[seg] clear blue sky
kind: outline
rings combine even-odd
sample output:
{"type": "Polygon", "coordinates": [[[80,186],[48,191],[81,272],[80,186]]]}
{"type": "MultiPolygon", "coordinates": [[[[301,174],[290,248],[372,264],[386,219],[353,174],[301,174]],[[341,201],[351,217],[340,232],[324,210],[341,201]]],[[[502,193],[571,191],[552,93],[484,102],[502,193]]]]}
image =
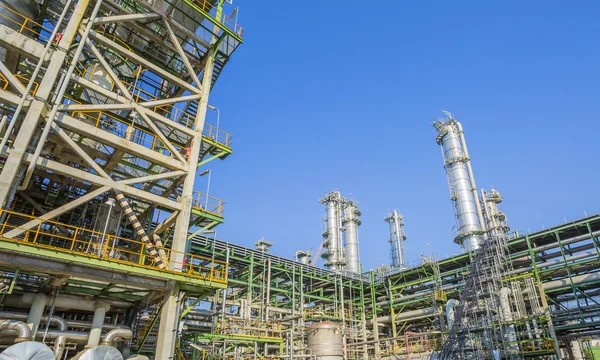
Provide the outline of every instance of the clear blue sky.
{"type": "MultiPolygon", "coordinates": [[[[362,262],[365,270],[389,262],[388,229],[382,218],[395,207],[405,216],[407,260],[417,260],[427,244],[440,257],[460,251],[451,239],[454,219],[439,147],[435,142],[431,118],[448,109],[463,124],[479,188],[496,187],[505,197],[504,209],[513,228],[537,230],[600,211],[600,196],[598,156],[600,75],[600,1],[394,1],[371,3],[363,1],[233,1],[240,6],[240,23],[246,28],[245,41],[230,61],[211,95],[210,103],[222,109],[221,127],[233,134],[233,156],[213,164],[211,194],[225,200],[226,223],[219,227],[217,237],[249,247],[262,236],[275,243],[273,253],[291,258],[296,249],[319,248],[324,210],[317,200],[333,188],[359,201],[364,223],[359,229],[362,262]]],[[[196,188],[204,192],[206,178],[199,178],[196,188]]],[[[208,121],[215,122],[215,112],[210,112],[208,121]]]]}

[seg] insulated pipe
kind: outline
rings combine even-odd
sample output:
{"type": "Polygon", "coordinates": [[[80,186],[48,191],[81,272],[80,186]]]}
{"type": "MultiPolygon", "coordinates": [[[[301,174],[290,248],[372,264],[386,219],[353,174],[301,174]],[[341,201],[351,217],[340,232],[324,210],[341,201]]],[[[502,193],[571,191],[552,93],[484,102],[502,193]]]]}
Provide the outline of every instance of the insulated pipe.
{"type": "Polygon", "coordinates": [[[31,304],[31,306],[27,320],[27,324],[31,330],[32,335],[35,336],[37,332],[44,310],[46,304],[49,299],[46,295],[41,293],[36,293],[33,297],[31,304]]]}
{"type": "Polygon", "coordinates": [[[461,303],[456,299],[449,299],[446,304],[446,309],[447,325],[448,329],[452,329],[455,319],[455,307],[459,305],[461,303]]]}
{"type": "Polygon", "coordinates": [[[580,343],[578,340],[574,340],[570,342],[570,345],[573,357],[573,360],[583,360],[585,359],[582,352],[581,348],[580,343]]]}
{"type": "Polygon", "coordinates": [[[113,343],[119,340],[120,341],[131,339],[133,334],[131,330],[129,329],[114,329],[110,331],[104,336],[102,343],[104,345],[113,345],[113,343]]]}
{"type": "MultiPolygon", "coordinates": [[[[501,317],[504,322],[511,322],[513,319],[510,306],[510,296],[512,291],[509,287],[504,287],[500,289],[500,299],[501,317]]],[[[518,346],[516,342],[517,341],[517,337],[514,325],[507,325],[507,335],[510,345],[508,346],[514,350],[519,350],[515,349],[515,346],[518,346]]]]}
{"type": "MultiPolygon", "coordinates": [[[[550,267],[554,265],[558,265],[565,262],[573,261],[590,257],[595,256],[597,257],[599,255],[594,251],[589,251],[581,253],[576,255],[570,256],[565,257],[565,259],[558,259],[544,262],[537,264],[536,262],[536,268],[540,269],[550,267]]],[[[516,274],[533,270],[533,266],[528,266],[530,267],[520,268],[506,273],[507,277],[508,276],[516,274]]],[[[556,257],[561,256],[559,252],[556,257]]]]}
{"type": "MultiPolygon", "coordinates": [[[[95,310],[95,302],[91,300],[88,300],[77,297],[61,295],[56,298],[55,307],[56,309],[71,310],[89,311],[91,312],[95,310]]],[[[32,304],[36,293],[26,293],[22,295],[14,295],[6,296],[4,300],[4,307],[29,308],[32,304]]],[[[128,308],[133,305],[125,301],[111,300],[101,300],[112,307],[124,308],[128,308]]],[[[47,299],[46,305],[50,305],[51,299],[47,299]]]]}
{"type": "Polygon", "coordinates": [[[93,347],[99,345],[102,329],[107,311],[110,309],[110,305],[100,301],[95,303],[95,307],[94,314],[92,322],[92,326],[89,337],[87,347],[93,347]]]}
{"type": "MultiPolygon", "coordinates": [[[[400,313],[395,316],[395,321],[401,321],[401,320],[405,321],[412,320],[433,315],[435,312],[435,310],[431,308],[427,308],[425,309],[421,309],[405,312],[400,313]]],[[[391,316],[386,316],[377,318],[377,323],[391,323],[392,319],[391,316]]],[[[367,322],[370,325],[374,324],[372,319],[367,322]]]]}
{"type": "Polygon", "coordinates": [[[571,281],[575,285],[596,281],[600,281],[600,272],[595,272],[595,273],[580,275],[569,278],[551,281],[546,283],[542,284],[544,291],[551,290],[571,285],[571,281]]]}
{"type": "MultiPolygon", "coordinates": [[[[56,339],[64,337],[70,341],[82,344],[87,342],[90,335],[88,332],[66,331],[49,330],[45,337],[49,340],[56,339]]],[[[128,329],[113,329],[106,334],[102,342],[105,343],[111,342],[112,343],[123,341],[128,339],[127,334],[133,333],[128,329]],[[116,332],[107,339],[107,337],[112,331],[116,332]],[[117,334],[116,330],[123,331],[117,334]]],[[[19,336],[19,332],[15,329],[3,328],[0,327],[0,330],[3,336],[0,338],[3,340],[8,336],[15,335],[19,336]]],[[[29,329],[24,322],[8,320],[4,321],[0,321],[0,325],[5,322],[23,323],[27,329],[29,329]]],[[[44,334],[38,333],[35,337],[41,340],[44,334]]],[[[31,338],[29,337],[25,340],[29,341],[31,338]]]]}
{"type": "Polygon", "coordinates": [[[6,331],[4,330],[12,331],[16,332],[17,336],[15,342],[31,341],[32,333],[30,327],[25,322],[13,320],[0,320],[0,331],[6,331]]]}

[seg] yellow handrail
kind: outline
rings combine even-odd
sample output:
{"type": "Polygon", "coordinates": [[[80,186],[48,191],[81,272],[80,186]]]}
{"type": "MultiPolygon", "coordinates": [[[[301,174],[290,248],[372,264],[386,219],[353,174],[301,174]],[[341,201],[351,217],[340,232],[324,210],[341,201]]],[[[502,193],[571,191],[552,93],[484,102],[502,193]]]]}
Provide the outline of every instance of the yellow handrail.
{"type": "Polygon", "coordinates": [[[162,268],[155,264],[152,257],[146,256],[147,248],[146,243],[126,238],[120,237],[37,217],[7,210],[0,210],[0,219],[5,219],[0,225],[0,241],[12,242],[67,253],[118,263],[169,273],[182,274],[186,276],[219,283],[227,283],[228,264],[224,261],[209,258],[188,253],[179,252],[166,248],[159,248],[160,252],[164,252],[165,261],[169,263],[169,269],[162,268]],[[14,230],[22,233],[15,236],[9,237],[5,235],[14,230]],[[33,221],[35,225],[29,228],[17,224],[24,224],[33,221]]]}

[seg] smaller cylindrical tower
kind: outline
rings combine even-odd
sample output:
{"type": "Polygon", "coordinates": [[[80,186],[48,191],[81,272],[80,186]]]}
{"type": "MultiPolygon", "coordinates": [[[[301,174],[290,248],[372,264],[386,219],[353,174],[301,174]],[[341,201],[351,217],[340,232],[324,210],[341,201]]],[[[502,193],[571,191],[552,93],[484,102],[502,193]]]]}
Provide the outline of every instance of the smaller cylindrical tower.
{"type": "Polygon", "coordinates": [[[342,336],[342,332],[340,327],[338,324],[331,322],[320,322],[309,325],[307,329],[308,335],[308,347],[313,355],[316,355],[318,360],[343,360],[344,356],[342,336]]]}
{"type": "Polygon", "coordinates": [[[323,246],[325,249],[322,256],[325,261],[325,267],[331,270],[341,270],[345,267],[344,250],[342,245],[341,224],[341,211],[343,200],[339,192],[337,191],[332,191],[319,201],[326,206],[326,229],[323,235],[324,241],[323,246]]]}
{"type": "Polygon", "coordinates": [[[481,191],[484,210],[488,231],[493,235],[508,235],[510,228],[505,213],[498,209],[499,204],[502,203],[503,199],[499,192],[492,188],[489,193],[482,189],[481,191]]]}
{"type": "Polygon", "coordinates": [[[391,267],[394,268],[402,269],[406,267],[406,264],[404,248],[404,242],[406,239],[403,229],[403,216],[396,211],[398,210],[393,210],[384,220],[389,224],[390,230],[390,238],[389,238],[391,254],[391,267]]]}
{"type": "Polygon", "coordinates": [[[312,255],[310,251],[299,250],[295,252],[296,261],[302,264],[307,264],[308,266],[311,262],[312,255]]]}
{"type": "Polygon", "coordinates": [[[463,245],[466,251],[479,249],[485,227],[479,199],[461,124],[453,118],[451,113],[444,111],[448,118],[437,121],[433,124],[437,131],[436,142],[441,146],[445,169],[447,173],[452,201],[454,205],[455,214],[457,221],[458,231],[453,240],[458,244],[463,245]]]}
{"type": "Polygon", "coordinates": [[[361,214],[355,201],[351,200],[346,200],[343,204],[343,225],[345,229],[344,233],[345,241],[345,261],[346,265],[345,270],[351,272],[359,274],[361,270],[359,251],[358,228],[361,224],[360,216],[361,214]]]}

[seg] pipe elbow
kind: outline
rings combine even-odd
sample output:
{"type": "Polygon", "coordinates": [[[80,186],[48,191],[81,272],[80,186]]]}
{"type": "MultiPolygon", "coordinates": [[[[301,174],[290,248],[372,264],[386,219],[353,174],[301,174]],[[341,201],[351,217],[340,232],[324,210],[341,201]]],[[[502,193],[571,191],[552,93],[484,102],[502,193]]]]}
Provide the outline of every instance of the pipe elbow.
{"type": "Polygon", "coordinates": [[[0,323],[0,331],[5,330],[11,330],[17,332],[17,337],[15,341],[16,343],[26,341],[31,341],[31,330],[25,322],[13,320],[2,320],[0,323]]]}
{"type": "Polygon", "coordinates": [[[116,342],[127,340],[132,338],[133,332],[129,329],[118,328],[110,331],[105,335],[103,339],[102,344],[107,345],[111,345],[116,342]]]}

